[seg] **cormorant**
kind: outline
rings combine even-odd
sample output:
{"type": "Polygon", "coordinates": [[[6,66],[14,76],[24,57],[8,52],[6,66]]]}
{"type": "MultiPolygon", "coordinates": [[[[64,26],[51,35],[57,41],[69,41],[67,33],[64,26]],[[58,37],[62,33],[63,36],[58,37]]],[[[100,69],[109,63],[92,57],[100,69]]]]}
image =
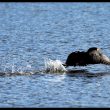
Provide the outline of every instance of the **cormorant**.
{"type": "Polygon", "coordinates": [[[91,64],[103,64],[110,65],[110,60],[106,55],[102,54],[101,49],[96,47],[91,47],[93,48],[90,48],[86,51],[88,52],[81,51],[83,52],[77,51],[73,52],[69,54],[65,63],[65,64],[62,65],[67,66],[85,66],[91,64]]]}

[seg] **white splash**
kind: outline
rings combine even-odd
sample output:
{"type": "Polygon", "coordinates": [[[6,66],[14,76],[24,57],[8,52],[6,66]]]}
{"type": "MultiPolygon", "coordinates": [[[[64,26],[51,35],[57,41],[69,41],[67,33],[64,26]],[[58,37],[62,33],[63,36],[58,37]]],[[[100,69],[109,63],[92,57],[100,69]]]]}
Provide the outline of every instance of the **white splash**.
{"type": "Polygon", "coordinates": [[[12,75],[17,74],[21,75],[30,74],[34,74],[32,66],[29,64],[24,65],[20,66],[17,66],[17,65],[13,63],[14,64],[10,64],[6,63],[8,64],[3,65],[3,73],[8,74],[6,75],[10,74],[14,74],[12,75]]]}
{"type": "Polygon", "coordinates": [[[46,72],[66,72],[67,71],[65,67],[63,66],[61,61],[59,60],[52,60],[47,58],[45,59],[44,60],[45,64],[45,68],[46,72]]]}

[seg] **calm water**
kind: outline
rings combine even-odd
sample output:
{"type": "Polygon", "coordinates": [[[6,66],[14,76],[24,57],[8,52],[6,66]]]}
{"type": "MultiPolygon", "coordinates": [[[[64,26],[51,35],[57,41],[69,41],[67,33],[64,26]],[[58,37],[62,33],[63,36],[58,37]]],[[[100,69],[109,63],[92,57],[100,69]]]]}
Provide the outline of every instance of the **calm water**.
{"type": "Polygon", "coordinates": [[[84,51],[93,46],[102,48],[103,53],[110,57],[110,3],[75,3],[48,3],[50,2],[44,3],[9,3],[0,3],[0,107],[110,107],[110,70],[109,66],[101,65],[90,65],[86,67],[70,67],[66,69],[70,72],[64,73],[47,73],[43,70],[45,70],[44,59],[49,58],[53,60],[57,59],[65,63],[68,54],[75,50],[84,51]]]}

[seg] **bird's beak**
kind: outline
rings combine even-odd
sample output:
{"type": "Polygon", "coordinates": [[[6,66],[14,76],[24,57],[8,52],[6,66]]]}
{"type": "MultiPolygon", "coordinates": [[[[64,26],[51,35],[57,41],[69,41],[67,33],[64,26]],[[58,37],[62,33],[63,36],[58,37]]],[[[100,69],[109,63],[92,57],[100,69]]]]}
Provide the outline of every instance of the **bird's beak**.
{"type": "Polygon", "coordinates": [[[100,48],[97,48],[97,51],[100,51],[100,48]]]}

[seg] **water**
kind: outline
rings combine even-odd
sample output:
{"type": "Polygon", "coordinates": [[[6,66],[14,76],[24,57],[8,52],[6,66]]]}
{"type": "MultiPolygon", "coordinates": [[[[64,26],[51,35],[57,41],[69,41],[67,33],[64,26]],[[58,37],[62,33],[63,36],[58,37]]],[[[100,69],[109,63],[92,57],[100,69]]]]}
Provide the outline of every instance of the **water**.
{"type": "Polygon", "coordinates": [[[35,108],[43,107],[41,108],[50,107],[110,107],[110,67],[105,65],[91,65],[84,67],[72,67],[64,68],[61,63],[65,63],[68,54],[74,51],[85,51],[89,48],[95,46],[101,48],[104,54],[110,56],[110,18],[110,3],[79,3],[81,2],[73,3],[60,3],[53,3],[49,2],[45,3],[14,3],[0,3],[0,67],[0,107],[37,107],[35,108]],[[45,62],[44,58],[48,58],[51,59],[45,62]],[[45,70],[49,67],[49,72],[45,70]],[[60,71],[65,69],[67,71],[60,71]]]}

